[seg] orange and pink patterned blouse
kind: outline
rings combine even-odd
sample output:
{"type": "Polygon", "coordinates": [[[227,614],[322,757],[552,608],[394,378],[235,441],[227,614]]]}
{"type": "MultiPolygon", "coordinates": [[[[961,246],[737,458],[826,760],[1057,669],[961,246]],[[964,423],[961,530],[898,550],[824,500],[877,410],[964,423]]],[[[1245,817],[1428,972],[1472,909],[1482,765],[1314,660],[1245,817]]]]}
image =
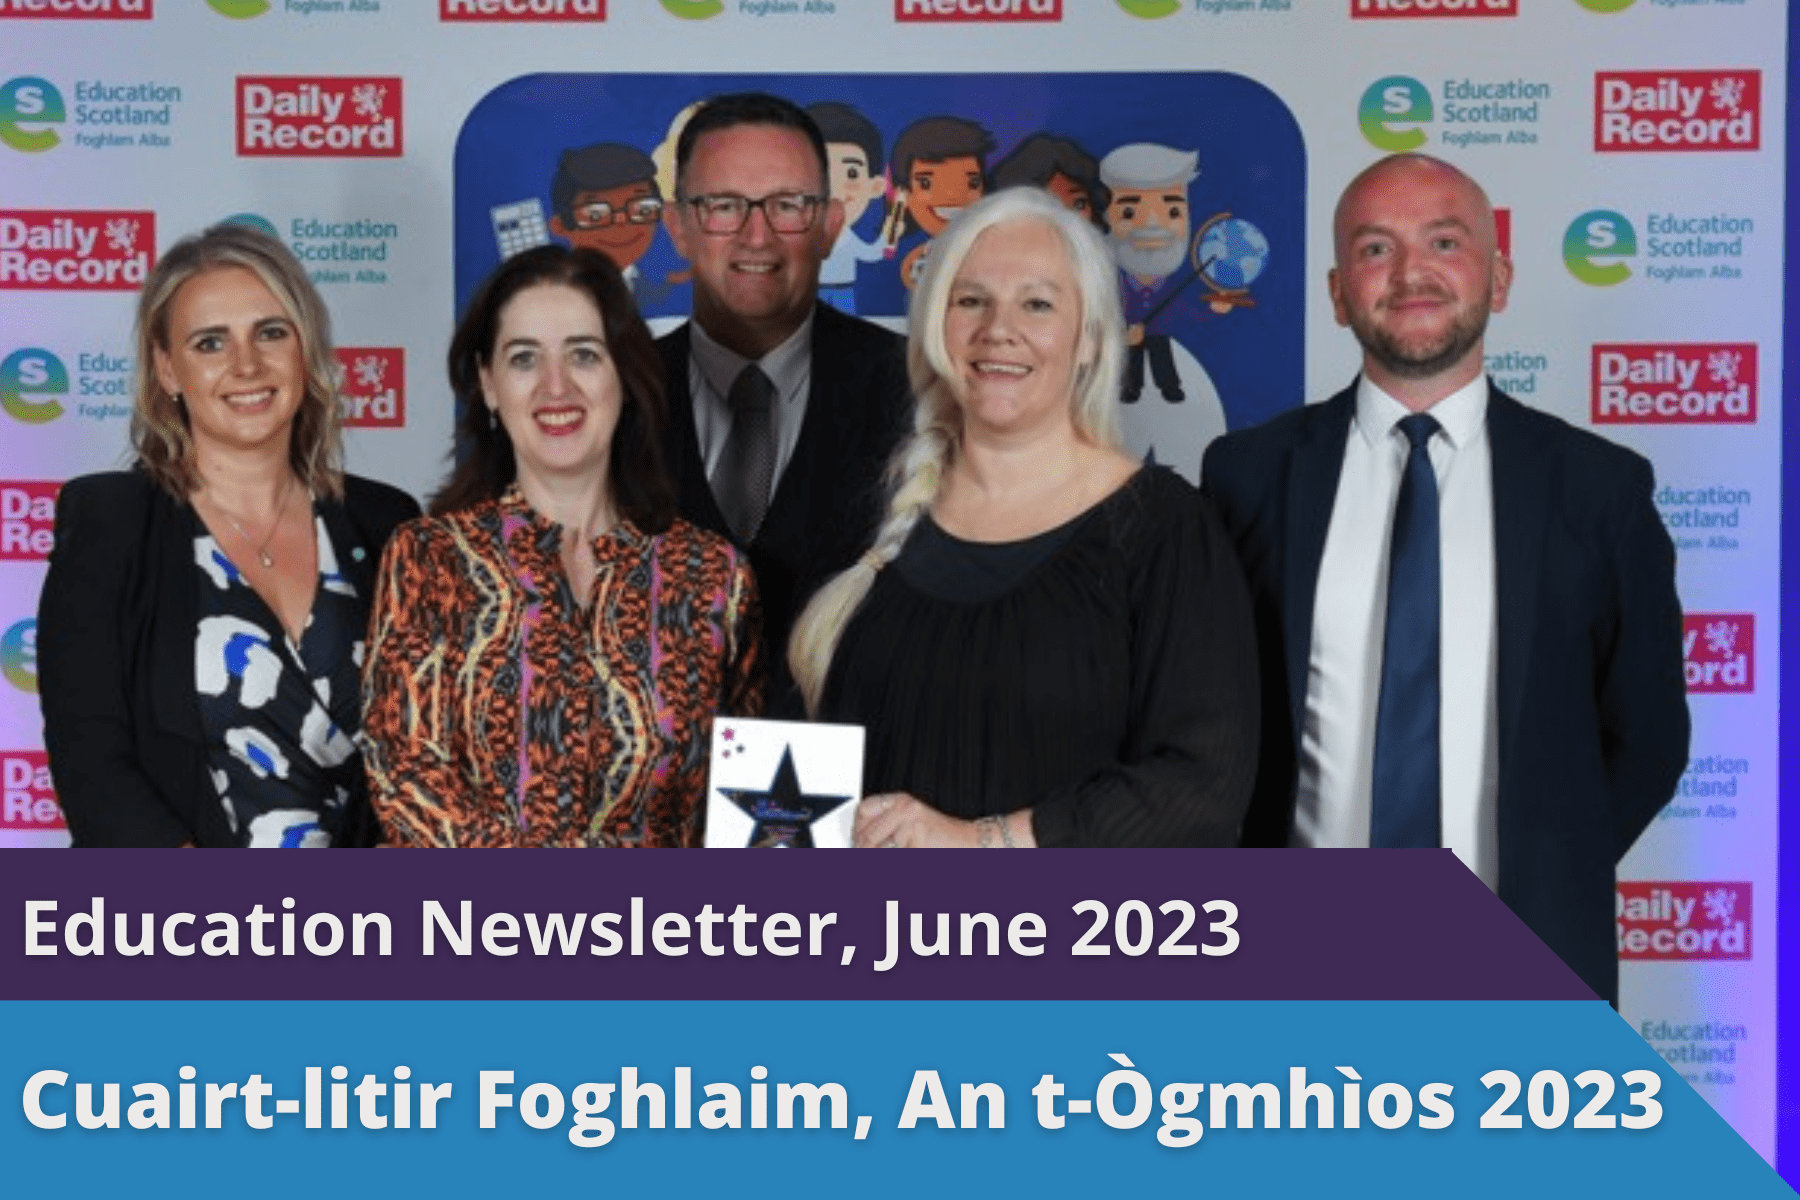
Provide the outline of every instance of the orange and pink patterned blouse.
{"type": "Polygon", "coordinates": [[[755,715],[762,709],[758,602],[748,563],[729,543],[678,518],[663,534],[647,535],[625,520],[595,541],[598,575],[587,605],[578,603],[559,556],[561,529],[534,511],[515,487],[500,499],[446,516],[417,519],[398,528],[385,552],[374,604],[363,684],[363,745],[371,796],[388,844],[418,846],[694,846],[701,841],[711,726],[716,714],[755,715]]]}

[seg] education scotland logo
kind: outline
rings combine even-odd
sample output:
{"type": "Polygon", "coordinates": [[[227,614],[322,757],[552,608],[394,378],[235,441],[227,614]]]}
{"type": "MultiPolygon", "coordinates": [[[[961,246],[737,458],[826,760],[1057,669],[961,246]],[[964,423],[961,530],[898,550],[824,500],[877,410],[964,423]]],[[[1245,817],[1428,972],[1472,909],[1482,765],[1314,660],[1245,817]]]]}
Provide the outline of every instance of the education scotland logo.
{"type": "Polygon", "coordinates": [[[1182,7],[1181,0],[1117,0],[1119,7],[1130,15],[1143,19],[1161,19],[1172,15],[1180,11],[1182,7]]]}
{"type": "Polygon", "coordinates": [[[1642,221],[1646,235],[1641,242],[1634,222],[1615,210],[1596,209],[1579,215],[1566,230],[1563,245],[1565,266],[1576,279],[1592,286],[1611,287],[1633,276],[1631,261],[1642,254],[1645,259],[1644,278],[1659,283],[1689,283],[1697,281],[1743,280],[1746,264],[1754,260],[1755,218],[1726,212],[1692,213],[1650,211],[1642,221]]]}
{"type": "Polygon", "coordinates": [[[2,481],[0,485],[0,561],[42,561],[48,558],[54,538],[55,501],[61,485],[52,481],[2,481]]]}
{"type": "Polygon", "coordinates": [[[1632,272],[1626,260],[1635,258],[1638,252],[1636,231],[1625,215],[1612,210],[1596,209],[1577,216],[1565,232],[1563,249],[1565,266],[1576,279],[1591,286],[1614,286],[1628,279],[1632,272]]]}
{"type": "Polygon", "coordinates": [[[606,0],[439,0],[439,19],[443,22],[600,22],[606,19],[606,0]]]}
{"type": "Polygon", "coordinates": [[[1419,126],[1433,120],[1434,112],[1431,95],[1422,83],[1412,77],[1395,75],[1382,78],[1370,85],[1363,94],[1358,109],[1358,125],[1366,140],[1378,149],[1392,153],[1416,150],[1427,142],[1429,136],[1419,126]]]}
{"type": "Polygon", "coordinates": [[[151,263],[155,241],[155,213],[147,211],[91,210],[0,210],[0,290],[90,290],[135,291],[144,281],[151,263]]]}
{"type": "Polygon", "coordinates": [[[35,347],[26,347],[12,352],[0,361],[0,409],[19,422],[35,425],[47,423],[62,415],[65,410],[61,401],[70,391],[69,374],[61,361],[54,353],[35,347]]]}
{"type": "Polygon", "coordinates": [[[1616,932],[1619,957],[1623,961],[1744,961],[1752,958],[1752,884],[1748,882],[1620,881],[1616,888],[1616,932]]]}
{"type": "Polygon", "coordinates": [[[0,84],[0,143],[21,152],[40,153],[54,148],[62,140],[55,128],[68,119],[61,92],[49,80],[33,76],[21,76],[0,84]]]}
{"type": "Polygon", "coordinates": [[[399,157],[403,152],[402,79],[392,77],[239,76],[237,80],[237,155],[255,157],[399,157]]]}
{"type": "Polygon", "coordinates": [[[1358,107],[1358,124],[1367,142],[1388,153],[1418,150],[1431,138],[1424,126],[1439,123],[1438,141],[1464,150],[1471,146],[1535,144],[1539,139],[1535,129],[1542,116],[1542,103],[1552,96],[1551,84],[1519,78],[1483,79],[1460,77],[1441,80],[1435,93],[1418,79],[1395,74],[1378,80],[1364,91],[1358,107]]]}
{"type": "Polygon", "coordinates": [[[83,79],[73,86],[74,107],[68,107],[62,90],[48,79],[23,75],[0,84],[0,143],[19,151],[41,153],[55,148],[64,140],[58,126],[73,126],[72,144],[86,149],[107,150],[123,147],[169,148],[176,109],[182,100],[181,87],[143,80],[122,83],[99,79],[83,79]]]}
{"type": "Polygon", "coordinates": [[[33,695],[37,694],[36,621],[32,618],[27,618],[13,624],[0,633],[0,676],[17,689],[33,695]]]}
{"type": "Polygon", "coordinates": [[[1063,17],[1062,0],[894,0],[894,17],[897,22],[1059,22],[1063,17]]]}
{"type": "Polygon", "coordinates": [[[1687,693],[1749,693],[1755,690],[1755,619],[1753,614],[1686,613],[1684,617],[1683,648],[1687,693]]]}
{"type": "Polygon", "coordinates": [[[1754,151],[1760,148],[1761,72],[1757,70],[1700,70],[1692,71],[1628,71],[1595,73],[1594,150],[1605,152],[1722,151],[1754,151]]]}
{"type": "Polygon", "coordinates": [[[344,424],[349,427],[372,428],[400,428],[405,426],[405,360],[403,348],[337,347],[335,351],[343,376],[340,392],[344,424]]]}
{"type": "Polygon", "coordinates": [[[0,830],[52,830],[65,828],[64,821],[53,791],[46,752],[39,750],[0,751],[0,830]]]}
{"type": "Polygon", "coordinates": [[[1754,424],[1757,419],[1758,355],[1755,343],[1645,343],[1641,344],[1595,344],[1592,348],[1591,421],[1596,424],[1754,424]]]}
{"type": "Polygon", "coordinates": [[[1352,19],[1486,18],[1505,18],[1518,16],[1518,0],[1350,0],[1350,15],[1352,19]]]}

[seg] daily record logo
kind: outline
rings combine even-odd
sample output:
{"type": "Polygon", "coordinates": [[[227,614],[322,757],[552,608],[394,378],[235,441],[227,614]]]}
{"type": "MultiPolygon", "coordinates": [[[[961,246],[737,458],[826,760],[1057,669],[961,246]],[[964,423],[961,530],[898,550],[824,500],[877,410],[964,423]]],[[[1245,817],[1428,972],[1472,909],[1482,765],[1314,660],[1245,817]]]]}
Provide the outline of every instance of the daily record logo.
{"type": "Polygon", "coordinates": [[[56,146],[61,139],[54,127],[63,123],[68,118],[61,93],[50,81],[39,77],[26,76],[9,80],[0,85],[0,143],[19,151],[35,153],[46,151],[56,146]]]}
{"type": "Polygon", "coordinates": [[[399,77],[240,76],[237,80],[237,153],[241,156],[340,157],[398,157],[403,153],[402,82],[399,77]]]}
{"type": "Polygon", "coordinates": [[[1620,881],[1616,888],[1616,929],[1619,958],[1625,961],[1751,960],[1752,886],[1750,882],[1674,882],[1620,881]]]}
{"type": "Polygon", "coordinates": [[[1752,614],[1691,614],[1684,614],[1683,650],[1686,685],[1688,693],[1748,693],[1754,691],[1755,674],[1754,619],[1752,614]]]}
{"type": "Polygon", "coordinates": [[[15,350],[0,361],[0,408],[16,421],[34,425],[47,423],[62,415],[65,410],[61,402],[70,392],[69,375],[61,360],[49,351],[33,347],[15,350]]]}
{"type": "Polygon", "coordinates": [[[405,365],[403,348],[338,347],[335,351],[343,377],[340,391],[344,425],[354,427],[397,428],[405,426],[405,365]]]}
{"type": "Polygon", "coordinates": [[[1761,74],[1758,70],[1628,71],[1595,73],[1595,151],[1636,152],[1679,151],[1753,151],[1760,148],[1761,74]]]}
{"type": "Polygon", "coordinates": [[[1516,17],[1518,13],[1518,0],[1350,0],[1351,19],[1414,18],[1440,18],[1463,17],[1467,18],[1516,17]]]}
{"type": "Polygon", "coordinates": [[[1592,349],[1592,422],[1596,424],[1753,424],[1757,419],[1757,346],[1753,343],[1667,343],[1663,344],[1595,344],[1592,349]]]}
{"type": "Polygon", "coordinates": [[[606,20],[606,0],[439,0],[441,22],[597,22],[606,20]]]}
{"type": "Polygon", "coordinates": [[[35,695],[37,691],[36,630],[36,619],[26,618],[0,631],[0,676],[18,690],[35,695]]]}
{"type": "Polygon", "coordinates": [[[0,18],[149,20],[154,16],[154,0],[0,0],[0,18]]]}
{"type": "Polygon", "coordinates": [[[55,502],[61,485],[55,482],[14,481],[0,483],[0,561],[42,561],[48,557],[53,541],[55,502]]]}
{"type": "Polygon", "coordinates": [[[1062,0],[894,0],[896,22],[1058,22],[1062,20],[1062,0]]]}
{"type": "Polygon", "coordinates": [[[51,830],[64,828],[64,821],[53,791],[46,752],[28,750],[0,751],[0,830],[51,830]]]}
{"type": "Polygon", "coordinates": [[[0,210],[0,289],[134,291],[144,282],[151,263],[155,241],[155,213],[142,211],[0,210]]]}

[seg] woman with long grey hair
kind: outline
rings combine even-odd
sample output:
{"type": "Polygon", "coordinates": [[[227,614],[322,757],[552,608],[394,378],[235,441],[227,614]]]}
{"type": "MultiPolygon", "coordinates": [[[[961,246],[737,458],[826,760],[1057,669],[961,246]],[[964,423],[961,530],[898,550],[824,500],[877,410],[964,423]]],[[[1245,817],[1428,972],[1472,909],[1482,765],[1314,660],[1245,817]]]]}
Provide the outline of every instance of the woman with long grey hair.
{"type": "Polygon", "coordinates": [[[866,555],[815,595],[790,641],[790,664],[813,716],[866,726],[865,792],[855,825],[858,845],[897,847],[1233,845],[1251,793],[1258,723],[1257,663],[1248,597],[1228,539],[1194,488],[1165,468],[1142,465],[1122,451],[1117,424],[1123,339],[1115,269],[1100,234],[1041,190],[1016,187],[971,205],[939,239],[910,311],[909,369],[917,403],[914,432],[895,457],[887,515],[866,555]]]}

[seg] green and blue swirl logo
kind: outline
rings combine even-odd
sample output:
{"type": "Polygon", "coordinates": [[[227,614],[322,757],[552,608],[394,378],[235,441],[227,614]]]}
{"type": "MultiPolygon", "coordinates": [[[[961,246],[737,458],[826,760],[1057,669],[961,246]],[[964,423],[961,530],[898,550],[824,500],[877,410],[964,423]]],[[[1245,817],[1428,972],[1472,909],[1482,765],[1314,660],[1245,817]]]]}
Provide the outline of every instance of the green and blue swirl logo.
{"type": "Polygon", "coordinates": [[[63,364],[54,354],[41,348],[27,347],[15,351],[0,361],[0,409],[18,421],[28,424],[44,424],[62,415],[65,410],[59,398],[67,396],[69,389],[69,376],[63,364]]]}
{"type": "Polygon", "coordinates": [[[33,153],[47,151],[58,145],[61,139],[55,129],[44,127],[58,125],[66,120],[66,109],[60,92],[52,83],[40,77],[23,76],[11,79],[0,85],[0,142],[16,150],[33,153]]]}
{"type": "Polygon", "coordinates": [[[726,9],[723,0],[660,0],[664,9],[672,15],[685,20],[705,20],[719,15],[726,9]]]}
{"type": "Polygon", "coordinates": [[[280,236],[279,232],[273,223],[258,213],[246,211],[232,214],[221,219],[218,223],[241,226],[255,229],[279,240],[280,236]]]}
{"type": "Polygon", "coordinates": [[[1625,216],[1613,210],[1592,210],[1578,216],[1569,226],[1562,241],[1565,266],[1577,280],[1593,286],[1606,287],[1624,282],[1633,272],[1624,260],[1636,257],[1638,250],[1635,228],[1625,216]]]}
{"type": "Polygon", "coordinates": [[[233,19],[243,20],[258,17],[269,11],[272,6],[271,0],[207,0],[208,6],[221,15],[233,19]]]}
{"type": "Polygon", "coordinates": [[[1607,14],[1620,12],[1630,7],[1636,0],[1576,0],[1577,4],[1587,10],[1598,13],[1607,14]]]}
{"type": "Polygon", "coordinates": [[[1181,10],[1182,6],[1181,0],[1118,0],[1119,6],[1130,15],[1144,19],[1158,19],[1170,16],[1181,10]]]}
{"type": "Polygon", "coordinates": [[[38,692],[36,649],[36,620],[28,618],[13,625],[0,634],[0,673],[9,683],[23,691],[34,694],[38,692]]]}
{"type": "Polygon", "coordinates": [[[1363,93],[1358,110],[1358,124],[1365,139],[1378,149],[1388,152],[1402,152],[1416,150],[1427,142],[1428,136],[1418,125],[1433,121],[1434,110],[1430,92],[1413,77],[1394,75],[1377,80],[1363,93]]]}

